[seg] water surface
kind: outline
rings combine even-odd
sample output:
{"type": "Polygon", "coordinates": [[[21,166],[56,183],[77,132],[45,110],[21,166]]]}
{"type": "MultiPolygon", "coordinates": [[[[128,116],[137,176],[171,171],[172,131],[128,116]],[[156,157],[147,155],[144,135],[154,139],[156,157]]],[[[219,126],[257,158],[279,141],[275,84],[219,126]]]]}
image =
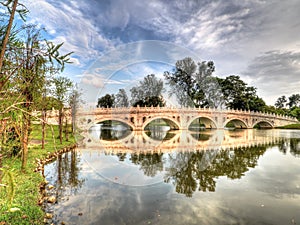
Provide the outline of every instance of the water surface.
{"type": "Polygon", "coordinates": [[[85,145],[74,152],[67,153],[45,168],[46,177],[56,188],[51,191],[59,197],[56,205],[48,206],[47,210],[55,214],[54,222],[70,224],[221,224],[295,224],[300,222],[300,131],[276,130],[238,130],[234,131],[208,130],[196,132],[170,131],[164,130],[141,132],[115,131],[111,133],[99,132],[93,133],[85,145]]]}

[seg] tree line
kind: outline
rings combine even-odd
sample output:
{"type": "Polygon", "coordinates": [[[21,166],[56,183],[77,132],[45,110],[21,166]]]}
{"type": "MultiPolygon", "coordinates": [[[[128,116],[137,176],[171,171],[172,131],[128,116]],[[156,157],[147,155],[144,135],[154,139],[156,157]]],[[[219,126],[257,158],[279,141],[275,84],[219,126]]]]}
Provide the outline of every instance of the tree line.
{"type": "Polygon", "coordinates": [[[32,130],[32,120],[37,119],[41,121],[42,127],[42,148],[44,148],[47,110],[54,108],[59,110],[59,137],[61,143],[63,134],[63,108],[67,105],[71,106],[75,104],[78,93],[74,85],[70,79],[59,75],[64,69],[66,64],[70,63],[70,56],[72,52],[65,54],[59,52],[64,43],[56,44],[45,39],[45,30],[38,28],[37,24],[26,24],[25,21],[28,11],[25,5],[18,2],[18,0],[0,1],[1,7],[0,36],[1,45],[0,64],[0,155],[3,157],[9,157],[13,155],[20,155],[22,160],[22,170],[25,170],[28,156],[29,135],[32,130]],[[33,110],[37,110],[42,112],[40,118],[33,118],[33,110]],[[17,15],[23,20],[23,24],[21,25],[14,22],[17,15]]]}
{"type": "Polygon", "coordinates": [[[279,97],[274,106],[267,105],[263,99],[258,96],[256,88],[247,84],[237,75],[230,75],[225,78],[221,78],[213,75],[215,68],[214,61],[204,61],[196,63],[192,58],[187,57],[177,61],[173,70],[164,72],[165,83],[153,74],[148,75],[134,87],[130,89],[131,98],[128,97],[125,89],[119,89],[118,94],[107,94],[98,98],[97,107],[120,107],[139,106],[143,107],[148,106],[165,106],[166,102],[162,95],[167,91],[163,84],[167,86],[169,97],[174,96],[180,106],[187,107],[204,107],[223,108],[245,110],[264,112],[293,116],[300,120],[300,94],[294,94],[287,98],[284,96],[279,97]]]}

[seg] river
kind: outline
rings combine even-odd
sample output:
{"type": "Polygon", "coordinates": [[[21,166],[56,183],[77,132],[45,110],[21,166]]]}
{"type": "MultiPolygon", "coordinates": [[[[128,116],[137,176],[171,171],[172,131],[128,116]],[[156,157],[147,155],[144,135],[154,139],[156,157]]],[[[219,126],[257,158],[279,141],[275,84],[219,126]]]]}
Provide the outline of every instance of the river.
{"type": "Polygon", "coordinates": [[[95,128],[80,148],[75,151],[64,154],[54,162],[45,166],[45,176],[54,189],[48,190],[49,194],[57,195],[57,203],[46,205],[46,211],[54,214],[52,222],[56,224],[102,224],[106,225],[133,224],[173,224],[293,224],[300,223],[300,131],[275,129],[261,130],[236,130],[168,131],[168,129],[152,130],[145,132],[132,132],[127,130],[113,129],[108,130],[95,128]]]}

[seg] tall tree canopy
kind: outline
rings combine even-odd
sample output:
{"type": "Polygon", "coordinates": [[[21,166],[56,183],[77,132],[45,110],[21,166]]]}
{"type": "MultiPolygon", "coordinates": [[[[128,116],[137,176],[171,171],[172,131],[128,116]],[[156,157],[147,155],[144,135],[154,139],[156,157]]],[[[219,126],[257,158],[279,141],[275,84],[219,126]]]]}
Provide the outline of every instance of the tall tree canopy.
{"type": "Polygon", "coordinates": [[[129,106],[129,102],[128,97],[125,90],[123,89],[119,89],[119,90],[115,97],[114,104],[115,107],[127,107],[129,106]]]}
{"type": "Polygon", "coordinates": [[[64,104],[66,104],[69,97],[69,95],[68,93],[72,90],[73,86],[73,85],[72,81],[68,78],[64,77],[57,77],[53,79],[53,96],[60,102],[59,113],[59,134],[60,142],[62,145],[62,140],[63,120],[63,112],[64,104]]]}
{"type": "Polygon", "coordinates": [[[105,96],[98,98],[98,101],[96,107],[99,108],[109,108],[113,107],[115,99],[115,96],[114,95],[106,94],[105,96]]]}
{"type": "Polygon", "coordinates": [[[226,107],[228,108],[246,110],[264,111],[266,105],[264,101],[260,98],[257,96],[255,87],[249,86],[245,82],[241,80],[239,76],[233,75],[226,77],[225,79],[219,78],[218,79],[223,95],[225,102],[226,107]]]}
{"type": "Polygon", "coordinates": [[[220,90],[219,85],[215,77],[211,76],[215,69],[214,63],[211,61],[202,61],[197,64],[189,57],[177,61],[173,72],[167,71],[164,74],[168,84],[171,88],[169,93],[171,96],[175,95],[179,104],[186,107],[190,106],[203,107],[209,106],[214,107],[221,107],[223,103],[222,94],[220,90]]]}
{"type": "Polygon", "coordinates": [[[276,100],[275,104],[276,108],[280,109],[284,108],[287,102],[287,99],[285,95],[284,95],[280,97],[276,100]]]}
{"type": "Polygon", "coordinates": [[[291,108],[295,106],[298,107],[300,107],[300,94],[294,94],[290,96],[289,99],[288,106],[291,108]]]}
{"type": "Polygon", "coordinates": [[[163,82],[162,80],[157,78],[154,74],[151,74],[144,77],[143,81],[140,81],[138,85],[130,89],[131,95],[131,104],[132,106],[136,106],[138,105],[143,107],[146,106],[150,107],[151,106],[165,106],[165,102],[163,98],[162,93],[164,89],[163,86],[163,82]]]}

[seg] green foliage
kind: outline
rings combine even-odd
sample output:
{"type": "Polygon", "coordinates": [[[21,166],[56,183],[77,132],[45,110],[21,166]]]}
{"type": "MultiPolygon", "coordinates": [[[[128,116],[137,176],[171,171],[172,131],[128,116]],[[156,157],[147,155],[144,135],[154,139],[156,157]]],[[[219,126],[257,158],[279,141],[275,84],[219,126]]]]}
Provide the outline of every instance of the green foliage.
{"type": "Polygon", "coordinates": [[[220,92],[218,83],[215,77],[211,76],[215,69],[214,63],[211,61],[206,62],[206,61],[199,62],[197,65],[191,58],[187,57],[177,61],[175,66],[175,70],[171,72],[167,71],[164,74],[168,84],[171,88],[169,95],[175,95],[179,104],[183,106],[189,106],[204,107],[208,106],[215,107],[220,107],[223,103],[222,97],[222,93],[220,92]]]}
{"type": "Polygon", "coordinates": [[[300,107],[294,107],[290,109],[290,113],[289,114],[294,117],[296,117],[300,122],[300,107]]]}
{"type": "Polygon", "coordinates": [[[114,104],[115,107],[127,107],[129,106],[129,102],[128,97],[125,90],[123,89],[119,89],[119,90],[115,97],[114,104]]]}
{"type": "MultiPolygon", "coordinates": [[[[19,15],[22,20],[25,21],[26,21],[26,17],[29,11],[28,10],[25,6],[25,5],[18,3],[16,10],[16,11],[19,15]]],[[[8,11],[10,15],[12,12],[12,6],[15,1],[16,0],[8,0],[6,1],[1,1],[0,4],[5,7],[8,11]]]]}
{"type": "Polygon", "coordinates": [[[292,124],[288,125],[279,127],[277,128],[284,129],[300,129],[300,124],[292,124]]]}
{"type": "Polygon", "coordinates": [[[68,53],[64,55],[61,55],[59,51],[59,50],[63,45],[65,43],[61,43],[57,45],[51,42],[46,40],[48,54],[48,58],[51,63],[53,64],[55,60],[60,66],[60,70],[61,72],[64,70],[65,66],[65,64],[70,63],[71,63],[69,56],[74,53],[72,52],[68,53]]]}
{"type": "Polygon", "coordinates": [[[276,102],[275,104],[276,108],[269,106],[267,110],[267,111],[278,114],[283,115],[291,116],[297,118],[300,122],[300,95],[298,94],[292,94],[288,99],[284,96],[279,97],[276,102]],[[283,107],[285,106],[289,106],[289,108],[283,107]]]}
{"type": "Polygon", "coordinates": [[[99,108],[109,108],[113,107],[114,103],[115,97],[114,95],[106,94],[106,95],[100,98],[98,98],[98,102],[96,107],[99,108]]]}
{"type": "Polygon", "coordinates": [[[6,176],[0,183],[10,185],[8,184],[13,183],[13,190],[9,186],[8,192],[14,194],[8,199],[7,193],[4,187],[0,187],[0,222],[6,222],[6,224],[43,224],[44,213],[41,207],[37,203],[41,196],[39,190],[39,186],[44,180],[40,173],[33,172],[36,166],[36,160],[37,158],[41,159],[47,156],[48,152],[52,153],[62,148],[75,143],[74,136],[70,137],[70,141],[64,141],[63,144],[59,144],[56,139],[52,138],[57,136],[59,131],[58,126],[52,126],[47,129],[45,150],[42,150],[40,145],[41,137],[41,125],[33,125],[30,140],[31,140],[30,149],[28,157],[28,166],[24,172],[20,172],[21,162],[20,158],[3,158],[3,166],[5,170],[11,173],[11,178],[6,176]],[[20,209],[19,211],[10,210],[11,208],[20,209]],[[10,204],[8,203],[12,200],[10,204]]]}
{"type": "Polygon", "coordinates": [[[163,98],[159,96],[153,96],[149,97],[145,97],[145,98],[140,100],[136,102],[135,102],[133,106],[136,107],[138,106],[143,107],[153,107],[151,106],[155,107],[160,106],[158,107],[163,107],[165,106],[165,102],[163,98]]]}
{"type": "Polygon", "coordinates": [[[287,102],[286,96],[282,95],[284,96],[279,97],[275,103],[276,108],[280,109],[284,108],[287,102]]]}
{"type": "Polygon", "coordinates": [[[37,100],[38,104],[36,105],[35,110],[39,111],[46,110],[52,110],[53,108],[57,110],[63,107],[63,105],[60,101],[55,98],[50,96],[45,96],[47,97],[41,97],[38,99],[37,100]]]}
{"type": "Polygon", "coordinates": [[[0,175],[0,181],[2,181],[2,185],[0,182],[0,191],[5,193],[6,198],[1,201],[3,201],[9,206],[7,207],[11,207],[12,204],[14,199],[15,193],[15,183],[14,178],[13,171],[5,168],[0,168],[0,172],[1,170],[2,172],[0,175]]]}
{"type": "Polygon", "coordinates": [[[136,106],[138,105],[143,106],[164,106],[165,104],[164,99],[163,101],[162,93],[164,89],[163,86],[163,82],[162,80],[157,78],[154,74],[151,74],[144,77],[143,81],[140,81],[138,85],[130,89],[131,95],[131,105],[136,106]]]}
{"type": "Polygon", "coordinates": [[[259,98],[256,93],[256,88],[251,86],[248,86],[245,82],[241,80],[239,76],[233,75],[229,76],[224,79],[218,77],[218,81],[222,90],[223,95],[225,102],[225,104],[227,108],[244,110],[259,111],[264,111],[266,105],[263,99],[259,98]]]}
{"type": "Polygon", "coordinates": [[[60,76],[52,79],[53,88],[52,89],[52,94],[57,101],[61,103],[60,108],[62,108],[64,103],[66,103],[69,97],[68,92],[70,92],[71,91],[73,87],[73,83],[69,78],[60,76]]]}
{"type": "Polygon", "coordinates": [[[290,96],[289,99],[288,105],[291,109],[292,108],[296,106],[300,107],[300,94],[294,94],[290,96]]]}

